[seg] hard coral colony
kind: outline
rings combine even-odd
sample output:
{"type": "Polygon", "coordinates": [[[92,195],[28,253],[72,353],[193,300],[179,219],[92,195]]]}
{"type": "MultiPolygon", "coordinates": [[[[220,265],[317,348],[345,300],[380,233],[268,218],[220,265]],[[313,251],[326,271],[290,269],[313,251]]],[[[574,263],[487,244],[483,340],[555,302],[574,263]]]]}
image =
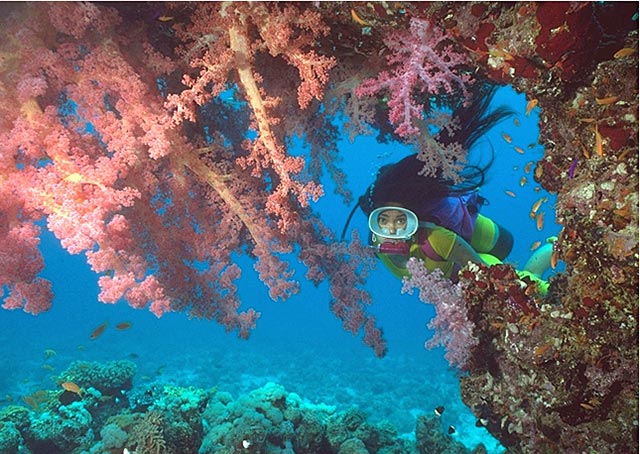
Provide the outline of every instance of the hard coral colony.
{"type": "MultiPolygon", "coordinates": [[[[344,114],[347,134],[376,129],[383,135],[413,140],[425,153],[426,170],[447,172],[460,161],[460,150],[438,148],[426,135],[430,97],[464,97],[465,84],[482,79],[509,84],[528,97],[528,110],[541,108],[540,141],[546,151],[532,173],[537,183],[557,196],[557,221],[563,226],[554,252],[565,264],[544,298],[508,266],[463,268],[460,289],[473,342],[459,342],[471,350],[455,356],[467,373],[460,379],[464,399],[484,426],[512,452],[637,452],[638,395],[638,40],[636,3],[577,2],[273,3],[168,3],[159,17],[153,3],[55,3],[10,5],[0,19],[4,38],[0,44],[0,248],[5,252],[0,267],[4,308],[39,313],[50,308],[52,285],[38,275],[44,266],[38,247],[42,219],[70,253],[84,253],[99,278],[101,302],[115,302],[124,297],[133,307],[148,307],[158,316],[169,311],[186,311],[195,317],[213,319],[246,338],[261,314],[252,309],[241,311],[235,284],[241,272],[233,255],[249,252],[273,299],[285,299],[299,290],[285,257],[294,249],[313,283],[329,282],[332,310],[350,333],[364,332],[364,340],[381,357],[386,351],[383,334],[366,307],[372,302],[363,287],[369,256],[362,244],[341,244],[309,207],[322,193],[318,176],[327,169],[347,200],[343,175],[336,165],[338,132],[330,121],[344,114]],[[312,163],[288,154],[286,146],[293,133],[305,136],[315,149],[312,163]],[[234,85],[241,107],[220,102],[219,95],[234,85]],[[412,44],[414,51],[397,47],[401,38],[412,44]],[[208,265],[204,270],[189,266],[194,262],[208,265]],[[92,134],[84,133],[90,119],[92,134]]],[[[119,450],[123,427],[139,435],[137,443],[156,440],[164,415],[116,415],[100,428],[119,450]]],[[[92,423],[84,399],[100,400],[99,391],[86,390],[80,400],[61,406],[63,426],[84,449],[93,441],[82,428],[92,423]]],[[[290,440],[298,440],[325,416],[289,417],[290,440]]],[[[202,430],[189,410],[182,418],[190,452],[196,452],[202,430]]],[[[238,449],[251,447],[265,433],[246,434],[226,420],[238,449]]],[[[226,396],[196,395],[184,409],[198,408],[200,404],[231,406],[226,396]]],[[[55,433],[48,441],[61,453],[81,449],[55,433]]],[[[46,437],[43,427],[58,427],[48,419],[31,427],[29,437],[46,437]]],[[[279,411],[299,411],[280,390],[279,411]]],[[[20,441],[19,424],[3,424],[0,429],[20,441]]],[[[339,452],[328,440],[317,452],[339,452]]],[[[15,411],[10,415],[23,423],[31,416],[15,411]]],[[[356,440],[343,449],[365,451],[356,440]]],[[[213,433],[207,443],[216,444],[224,435],[213,433]]],[[[168,390],[161,391],[166,399],[181,399],[168,390]]],[[[67,381],[86,389],[82,382],[70,376],[67,381]]],[[[32,397],[34,409],[45,403],[32,397]]]]}

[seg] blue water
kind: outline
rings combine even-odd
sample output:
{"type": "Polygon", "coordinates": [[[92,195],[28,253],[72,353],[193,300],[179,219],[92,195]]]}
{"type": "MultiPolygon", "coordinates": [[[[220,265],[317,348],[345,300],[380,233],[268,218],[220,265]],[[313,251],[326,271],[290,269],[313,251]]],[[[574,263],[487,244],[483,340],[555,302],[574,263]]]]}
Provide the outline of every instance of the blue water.
{"type": "MultiPolygon", "coordinates": [[[[374,299],[370,311],[375,314],[388,342],[388,355],[380,360],[359,339],[342,330],[340,322],[329,312],[327,286],[316,288],[303,282],[300,293],[284,303],[270,301],[266,288],[255,276],[249,259],[244,259],[240,294],[247,307],[253,307],[263,313],[249,341],[240,340],[212,322],[190,320],[183,314],[169,314],[158,320],[149,312],[132,309],[124,303],[109,305],[98,303],[97,279],[80,256],[69,256],[50,233],[44,232],[41,245],[47,267],[42,276],[52,281],[55,294],[52,310],[35,317],[19,311],[0,311],[0,342],[3,360],[0,364],[0,404],[22,403],[21,396],[57,386],[53,378],[75,360],[98,360],[131,359],[139,366],[134,384],[154,382],[184,386],[215,387],[238,396],[273,380],[312,402],[323,402],[343,409],[355,404],[365,410],[373,421],[388,419],[407,437],[411,437],[417,414],[431,413],[436,406],[444,405],[443,432],[450,424],[456,427],[455,437],[470,448],[483,441],[491,452],[503,452],[497,442],[482,428],[476,428],[474,415],[461,403],[456,372],[448,367],[441,349],[426,351],[422,345],[432,335],[426,327],[435,310],[419,301],[416,295],[400,294],[401,283],[380,265],[369,277],[367,287],[374,299]],[[105,320],[110,324],[100,337],[90,341],[89,334],[105,320]],[[119,331],[113,327],[124,320],[133,323],[129,330],[119,331]],[[47,357],[44,350],[55,350],[55,355],[47,357]]],[[[497,155],[482,195],[491,201],[482,211],[515,234],[515,245],[507,261],[522,267],[530,254],[530,245],[560,232],[553,211],[554,196],[536,190],[531,171],[526,185],[519,186],[525,164],[542,158],[543,148],[537,142],[538,108],[525,117],[525,97],[503,87],[494,100],[494,105],[507,104],[518,113],[519,127],[511,118],[496,126],[478,145],[475,153],[486,152],[491,143],[497,155]],[[541,208],[546,218],[543,230],[539,232],[529,214],[533,202],[545,194],[550,200],[541,208]],[[513,138],[511,145],[504,140],[502,132],[513,138]],[[516,153],[514,145],[526,150],[524,154],[516,153]],[[513,190],[515,198],[504,193],[513,190]]],[[[397,145],[380,145],[371,137],[358,137],[353,144],[345,140],[340,144],[341,166],[349,177],[349,187],[356,197],[364,192],[380,166],[403,158],[411,149],[397,145]]],[[[331,181],[326,180],[326,194],[313,208],[338,235],[352,207],[333,194],[331,181]]],[[[366,219],[359,210],[349,226],[358,230],[362,239],[367,237],[366,219]]],[[[304,271],[300,268],[295,275],[304,281],[304,271]]]]}

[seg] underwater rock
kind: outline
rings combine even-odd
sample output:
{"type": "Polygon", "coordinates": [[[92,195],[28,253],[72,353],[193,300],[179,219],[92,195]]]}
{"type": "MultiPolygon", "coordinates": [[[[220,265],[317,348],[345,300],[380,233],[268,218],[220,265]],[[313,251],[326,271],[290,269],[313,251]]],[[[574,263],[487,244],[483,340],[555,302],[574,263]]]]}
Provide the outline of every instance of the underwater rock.
{"type": "Polygon", "coordinates": [[[135,364],[131,361],[127,360],[121,360],[104,363],[85,361],[75,361],[57,378],[61,382],[72,382],[85,389],[92,387],[101,393],[106,395],[117,396],[121,395],[122,391],[131,389],[133,376],[135,375],[137,369],[135,364]]]}
{"type": "Polygon", "coordinates": [[[337,454],[369,454],[369,452],[366,448],[365,444],[360,439],[356,438],[349,438],[341,444],[339,450],[338,448],[337,454]]]}
{"type": "Polygon", "coordinates": [[[0,454],[14,454],[18,452],[19,445],[23,445],[24,441],[20,432],[13,423],[0,423],[0,454]]]}
{"type": "Polygon", "coordinates": [[[104,426],[100,432],[100,435],[102,443],[102,447],[105,449],[119,449],[121,450],[124,446],[128,438],[128,434],[123,430],[115,423],[111,423],[104,426]]]}
{"type": "Polygon", "coordinates": [[[532,2],[527,4],[486,4],[467,15],[459,14],[471,7],[460,3],[439,6],[458,21],[450,25],[473,50],[479,67],[493,79],[512,84],[540,108],[540,141],[546,152],[534,170],[535,180],[548,191],[557,193],[557,222],[563,226],[554,248],[554,256],[565,263],[565,270],[552,278],[546,299],[534,294],[518,277],[480,267],[461,271],[464,297],[479,343],[472,353],[467,374],[461,377],[462,398],[493,435],[512,453],[638,452],[637,412],[638,408],[638,60],[637,4],[581,4],[532,2]],[[493,17],[492,26],[485,27],[487,17],[493,17]],[[467,40],[477,32],[477,41],[467,40]]]}
{"type": "Polygon", "coordinates": [[[104,397],[95,390],[83,394],[82,400],[61,406],[55,392],[48,392],[49,399],[37,409],[9,407],[0,414],[1,454],[78,454],[83,453],[102,454],[127,451],[132,452],[171,454],[197,453],[204,454],[227,454],[231,452],[253,454],[370,454],[415,454],[437,452],[466,453],[464,446],[443,433],[440,421],[419,418],[417,430],[418,442],[400,436],[389,422],[371,423],[364,412],[355,407],[342,411],[325,404],[313,404],[275,383],[269,383],[235,399],[228,393],[215,389],[186,388],[157,383],[132,390],[131,395],[142,394],[147,398],[143,406],[126,407],[100,404],[101,399],[108,403],[113,397],[104,397]]]}
{"type": "Polygon", "coordinates": [[[441,425],[441,420],[437,417],[429,415],[422,415],[418,417],[416,425],[416,452],[419,454],[465,454],[469,452],[462,444],[451,437],[443,433],[441,425]]]}
{"type": "Polygon", "coordinates": [[[30,417],[30,423],[22,432],[24,443],[31,453],[38,454],[72,453],[79,446],[90,446],[95,437],[91,428],[92,418],[82,402],[73,402],[67,406],[61,405],[55,410],[39,413],[31,412],[30,417]]]}

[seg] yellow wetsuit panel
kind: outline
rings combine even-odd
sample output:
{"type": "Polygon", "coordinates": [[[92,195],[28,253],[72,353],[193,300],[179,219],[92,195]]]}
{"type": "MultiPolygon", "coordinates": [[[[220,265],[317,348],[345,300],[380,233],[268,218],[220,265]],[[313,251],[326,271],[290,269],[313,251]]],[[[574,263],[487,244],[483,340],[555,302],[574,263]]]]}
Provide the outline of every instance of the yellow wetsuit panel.
{"type": "Polygon", "coordinates": [[[432,271],[438,268],[442,270],[443,274],[447,277],[451,277],[455,264],[449,258],[455,244],[457,236],[454,232],[439,226],[426,230],[427,237],[425,241],[428,241],[431,248],[443,260],[437,260],[426,255],[424,251],[417,245],[422,259],[427,269],[432,271]]]}
{"type": "Polygon", "coordinates": [[[484,253],[492,251],[495,246],[499,232],[497,225],[489,218],[480,214],[478,214],[474,229],[470,243],[474,250],[480,253],[484,253]]]}
{"type": "MultiPolygon", "coordinates": [[[[421,247],[417,242],[411,244],[409,256],[391,256],[387,254],[377,254],[385,266],[398,278],[409,277],[410,275],[406,268],[406,263],[409,257],[414,257],[422,261],[426,269],[432,271],[437,268],[441,269],[443,273],[446,277],[450,278],[456,264],[452,261],[448,260],[455,243],[457,236],[454,232],[448,230],[442,227],[437,226],[423,230],[419,236],[422,241],[428,241],[432,250],[442,257],[444,260],[435,260],[427,256],[421,247]]],[[[526,271],[516,271],[521,278],[526,276],[539,283],[539,291],[542,295],[546,295],[549,283],[526,271]]],[[[486,264],[490,266],[503,263],[499,259],[492,255],[485,253],[479,253],[479,255],[486,264]]],[[[484,217],[483,223],[487,222],[484,226],[490,229],[483,229],[483,233],[486,234],[491,231],[491,227],[496,225],[488,218],[484,217]]],[[[489,238],[488,234],[487,236],[479,236],[479,238],[489,238]]],[[[498,231],[494,227],[493,231],[498,231]]]]}
{"type": "MultiPolygon", "coordinates": [[[[441,269],[443,273],[446,277],[450,277],[454,267],[454,263],[448,260],[455,243],[457,235],[453,232],[445,228],[438,226],[434,226],[436,227],[423,230],[425,237],[421,234],[420,241],[428,241],[431,248],[436,254],[440,256],[444,260],[436,260],[427,256],[418,243],[411,244],[409,256],[414,257],[424,262],[425,266],[430,272],[437,268],[441,269]]],[[[386,267],[397,277],[401,278],[410,276],[406,268],[406,262],[409,257],[393,257],[387,254],[378,254],[378,256],[386,267]]]]}
{"type": "Polygon", "coordinates": [[[456,233],[443,227],[437,226],[427,232],[427,240],[434,252],[447,261],[455,244],[457,236],[456,233]]]}
{"type": "Polygon", "coordinates": [[[376,253],[377,255],[388,270],[392,272],[392,274],[398,278],[402,279],[404,277],[410,277],[410,273],[408,271],[406,267],[406,260],[404,260],[404,265],[400,265],[393,260],[389,254],[376,253]]]}

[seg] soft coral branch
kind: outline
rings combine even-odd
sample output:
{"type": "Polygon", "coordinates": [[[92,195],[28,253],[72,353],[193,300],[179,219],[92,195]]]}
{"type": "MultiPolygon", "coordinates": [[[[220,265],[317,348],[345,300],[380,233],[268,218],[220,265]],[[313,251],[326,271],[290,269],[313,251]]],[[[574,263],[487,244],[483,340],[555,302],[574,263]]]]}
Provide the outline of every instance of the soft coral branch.
{"type": "Polygon", "coordinates": [[[470,75],[460,73],[459,67],[467,62],[466,55],[455,51],[452,45],[448,43],[449,37],[438,27],[426,20],[412,18],[409,31],[392,31],[384,41],[391,52],[386,59],[391,69],[380,73],[376,79],[366,79],[356,90],[356,95],[361,96],[373,95],[383,92],[388,93],[389,120],[396,127],[395,132],[402,137],[408,137],[419,133],[419,129],[413,123],[413,119],[423,119],[424,103],[416,100],[416,95],[420,94],[422,99],[444,93],[451,94],[458,92],[467,97],[466,85],[471,82],[470,75]]]}
{"type": "Polygon", "coordinates": [[[322,194],[321,185],[304,177],[305,159],[290,155],[285,146],[291,133],[280,124],[283,115],[318,115],[299,108],[320,97],[332,61],[314,50],[315,38],[324,32],[318,16],[289,6],[284,17],[278,4],[246,4],[229,2],[181,6],[191,14],[187,27],[175,26],[184,44],[172,65],[155,64],[170,50],[149,47],[155,41],[131,39],[127,31],[157,33],[157,28],[143,22],[120,21],[117,13],[104,5],[64,4],[64,13],[81,21],[67,32],[63,22],[51,18],[62,11],[57,4],[23,9],[0,20],[9,38],[0,42],[0,54],[4,59],[0,74],[0,232],[13,242],[15,254],[0,255],[0,280],[5,308],[21,308],[34,313],[48,309],[51,299],[50,284],[38,277],[43,262],[36,245],[40,231],[33,226],[42,219],[68,252],[86,254],[88,264],[99,275],[100,301],[110,304],[125,300],[134,308],[149,308],[157,317],[169,311],[186,311],[193,317],[213,319],[245,338],[261,314],[242,307],[236,284],[241,275],[236,256],[248,253],[255,261],[255,267],[273,299],[285,299],[299,290],[285,256],[295,250],[317,282],[329,280],[334,307],[347,308],[337,314],[352,333],[365,331],[365,340],[380,354],[384,353],[382,334],[366,311],[369,298],[363,288],[361,257],[345,251],[308,206],[322,194]],[[281,77],[264,83],[265,74],[275,65],[298,70],[301,88],[297,95],[281,77]],[[216,99],[222,91],[234,85],[247,103],[233,111],[216,99]],[[251,115],[252,121],[211,122],[211,117],[251,115]],[[269,34],[287,27],[294,31],[266,44],[269,34]],[[284,105],[296,107],[292,112],[277,111],[284,105]],[[277,87],[278,97],[268,95],[270,87],[277,87]]]}
{"type": "Polygon", "coordinates": [[[403,293],[412,293],[415,288],[419,291],[419,297],[422,302],[435,305],[436,315],[428,326],[435,330],[435,334],[425,345],[429,348],[437,346],[444,346],[446,350],[445,357],[452,366],[463,369],[466,365],[474,347],[478,344],[478,340],[474,335],[474,323],[469,320],[465,303],[460,286],[453,283],[443,275],[439,269],[429,272],[421,261],[411,258],[406,266],[411,275],[403,281],[403,293]]]}

